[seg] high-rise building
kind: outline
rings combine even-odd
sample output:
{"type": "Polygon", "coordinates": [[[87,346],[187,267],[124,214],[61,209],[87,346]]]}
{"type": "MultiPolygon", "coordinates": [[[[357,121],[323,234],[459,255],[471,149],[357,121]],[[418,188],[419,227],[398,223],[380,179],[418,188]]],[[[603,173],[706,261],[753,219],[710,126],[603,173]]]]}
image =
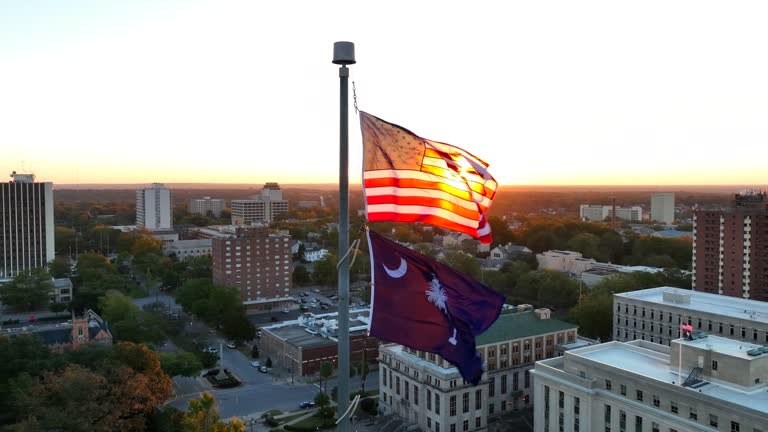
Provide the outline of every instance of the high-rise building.
{"type": "MultiPolygon", "coordinates": [[[[611,206],[581,204],[580,207],[580,219],[586,221],[603,221],[607,218],[611,218],[613,211],[613,207],[611,206]]],[[[643,221],[643,211],[641,206],[632,206],[630,207],[616,207],[616,218],[621,220],[630,221],[643,221]]]]}
{"type": "Polygon", "coordinates": [[[220,216],[224,208],[224,200],[220,199],[213,199],[210,197],[205,197],[201,199],[190,199],[188,210],[190,214],[198,214],[206,216],[210,213],[217,218],[220,216]]]}
{"type": "Polygon", "coordinates": [[[731,207],[724,210],[696,210],[694,214],[693,255],[692,259],[693,283],[693,290],[765,301],[768,300],[768,200],[765,193],[747,192],[736,195],[731,207]]]}
{"type": "Polygon", "coordinates": [[[143,227],[153,231],[172,230],[173,225],[172,220],[171,193],[170,189],[166,188],[160,183],[153,183],[152,187],[139,190],[136,193],[136,223],[139,227],[143,227]]]}
{"type": "Polygon", "coordinates": [[[53,187],[51,182],[37,183],[33,174],[19,174],[14,171],[11,175],[12,181],[0,183],[0,279],[11,279],[21,272],[36,268],[44,267],[55,258],[53,206],[53,187]]]}
{"type": "Polygon", "coordinates": [[[659,287],[617,294],[613,295],[613,339],[621,341],[629,341],[639,339],[661,344],[668,345],[680,336],[680,324],[692,325],[694,331],[700,331],[728,338],[753,343],[768,344],[768,302],[758,301],[669,287],[659,287]]]}
{"type": "Polygon", "coordinates": [[[247,228],[238,228],[234,235],[212,238],[213,283],[238,288],[244,305],[250,310],[268,310],[293,305],[293,299],[290,295],[292,269],[290,236],[282,234],[274,234],[265,229],[247,228]]]}
{"type": "Polygon", "coordinates": [[[530,406],[532,393],[531,371],[535,362],[558,355],[558,348],[577,341],[577,329],[575,325],[552,319],[548,309],[530,310],[528,305],[522,305],[512,311],[503,312],[495,323],[477,338],[477,349],[488,369],[477,387],[465,383],[457,369],[439,356],[394,344],[382,346],[379,350],[379,408],[386,414],[396,413],[408,428],[417,426],[426,431],[487,431],[489,418],[530,406]]]}
{"type": "Polygon", "coordinates": [[[266,224],[270,223],[283,214],[287,213],[288,209],[288,201],[282,198],[282,191],[277,183],[271,182],[266,184],[259,194],[250,199],[242,200],[234,200],[231,202],[232,212],[231,216],[233,225],[253,225],[266,224]]]}
{"type": "Polygon", "coordinates": [[[651,220],[668,224],[672,224],[675,219],[675,197],[674,193],[655,193],[651,195],[651,220]]]}
{"type": "Polygon", "coordinates": [[[537,362],[532,373],[534,377],[534,432],[563,431],[680,431],[693,432],[716,431],[757,432],[768,430],[768,349],[762,346],[724,338],[695,333],[690,336],[672,341],[671,347],[639,340],[627,343],[617,341],[566,351],[563,356],[537,362]]]}

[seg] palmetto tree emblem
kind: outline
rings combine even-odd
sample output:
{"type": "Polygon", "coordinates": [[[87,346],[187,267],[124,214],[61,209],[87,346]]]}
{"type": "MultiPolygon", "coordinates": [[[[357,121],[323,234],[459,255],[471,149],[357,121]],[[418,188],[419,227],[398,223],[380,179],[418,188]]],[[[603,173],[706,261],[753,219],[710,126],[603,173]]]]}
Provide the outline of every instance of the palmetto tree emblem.
{"type": "Polygon", "coordinates": [[[447,309],[447,295],[436,276],[433,275],[431,280],[429,284],[429,288],[426,292],[427,300],[431,303],[437,308],[447,315],[450,316],[447,309]]]}

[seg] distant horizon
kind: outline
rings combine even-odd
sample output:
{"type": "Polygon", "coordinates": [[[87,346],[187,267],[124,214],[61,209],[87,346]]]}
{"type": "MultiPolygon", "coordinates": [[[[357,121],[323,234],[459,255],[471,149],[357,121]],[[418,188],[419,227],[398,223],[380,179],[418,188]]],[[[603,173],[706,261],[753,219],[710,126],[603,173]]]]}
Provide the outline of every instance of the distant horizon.
{"type": "MultiPolygon", "coordinates": [[[[746,189],[767,190],[768,185],[760,184],[667,184],[663,185],[655,184],[573,184],[553,185],[501,184],[500,189],[538,190],[555,189],[571,189],[576,190],[585,189],[604,190],[608,189],[617,190],[648,191],[666,191],[670,192],[681,191],[739,192],[746,189]]],[[[54,183],[54,189],[63,190],[109,190],[138,189],[156,183],[161,183],[171,189],[261,189],[264,183],[206,183],[184,182],[148,182],[146,183],[102,183],[62,184],[54,183]]],[[[338,183],[284,183],[278,182],[282,189],[292,188],[297,189],[333,189],[338,187],[338,183]]],[[[361,189],[361,183],[351,182],[350,189],[361,189]]]]}

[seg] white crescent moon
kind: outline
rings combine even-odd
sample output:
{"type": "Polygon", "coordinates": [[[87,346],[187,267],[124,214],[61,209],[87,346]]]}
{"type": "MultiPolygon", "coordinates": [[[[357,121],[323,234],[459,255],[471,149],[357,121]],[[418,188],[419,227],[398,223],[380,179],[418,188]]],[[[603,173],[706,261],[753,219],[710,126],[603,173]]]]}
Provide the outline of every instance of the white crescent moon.
{"type": "Polygon", "coordinates": [[[399,278],[403,277],[407,270],[407,263],[401,256],[400,266],[396,270],[392,270],[388,268],[384,265],[382,265],[386,273],[392,278],[399,278]]]}

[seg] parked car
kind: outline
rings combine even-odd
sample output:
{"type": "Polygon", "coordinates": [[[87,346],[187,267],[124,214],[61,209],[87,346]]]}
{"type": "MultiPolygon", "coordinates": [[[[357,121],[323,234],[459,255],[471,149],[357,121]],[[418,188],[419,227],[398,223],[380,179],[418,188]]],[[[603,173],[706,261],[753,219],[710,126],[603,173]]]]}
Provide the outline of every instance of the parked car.
{"type": "Polygon", "coordinates": [[[289,310],[286,308],[285,308],[281,310],[282,313],[287,314],[289,313],[289,310]]]}
{"type": "Polygon", "coordinates": [[[218,349],[216,347],[210,346],[206,348],[201,349],[203,350],[201,351],[206,352],[213,354],[217,353],[218,351],[218,349]]]}
{"type": "Polygon", "coordinates": [[[262,367],[259,367],[259,371],[263,373],[268,373],[270,369],[264,366],[260,366],[262,367]]]}
{"type": "Polygon", "coordinates": [[[304,401],[299,404],[299,408],[304,409],[311,408],[315,406],[315,403],[310,401],[304,401]]]}
{"type": "Polygon", "coordinates": [[[338,296],[336,295],[334,295],[330,297],[330,300],[334,301],[338,300],[338,296]]]}
{"type": "Polygon", "coordinates": [[[259,368],[261,366],[259,361],[251,361],[250,363],[252,367],[259,368]]]}
{"type": "Polygon", "coordinates": [[[316,288],[311,290],[313,291],[312,292],[316,293],[320,293],[320,290],[316,288]]]}
{"type": "Polygon", "coordinates": [[[262,337],[262,333],[261,330],[258,330],[256,333],[257,338],[261,338],[262,337]]]}
{"type": "Polygon", "coordinates": [[[302,305],[301,304],[300,309],[302,312],[308,311],[308,307],[304,305],[302,305]]]}
{"type": "Polygon", "coordinates": [[[228,348],[233,349],[237,348],[237,346],[235,342],[228,342],[227,345],[228,348]]]}
{"type": "Polygon", "coordinates": [[[327,310],[330,308],[327,305],[323,304],[321,306],[322,311],[323,310],[327,310]]]}

